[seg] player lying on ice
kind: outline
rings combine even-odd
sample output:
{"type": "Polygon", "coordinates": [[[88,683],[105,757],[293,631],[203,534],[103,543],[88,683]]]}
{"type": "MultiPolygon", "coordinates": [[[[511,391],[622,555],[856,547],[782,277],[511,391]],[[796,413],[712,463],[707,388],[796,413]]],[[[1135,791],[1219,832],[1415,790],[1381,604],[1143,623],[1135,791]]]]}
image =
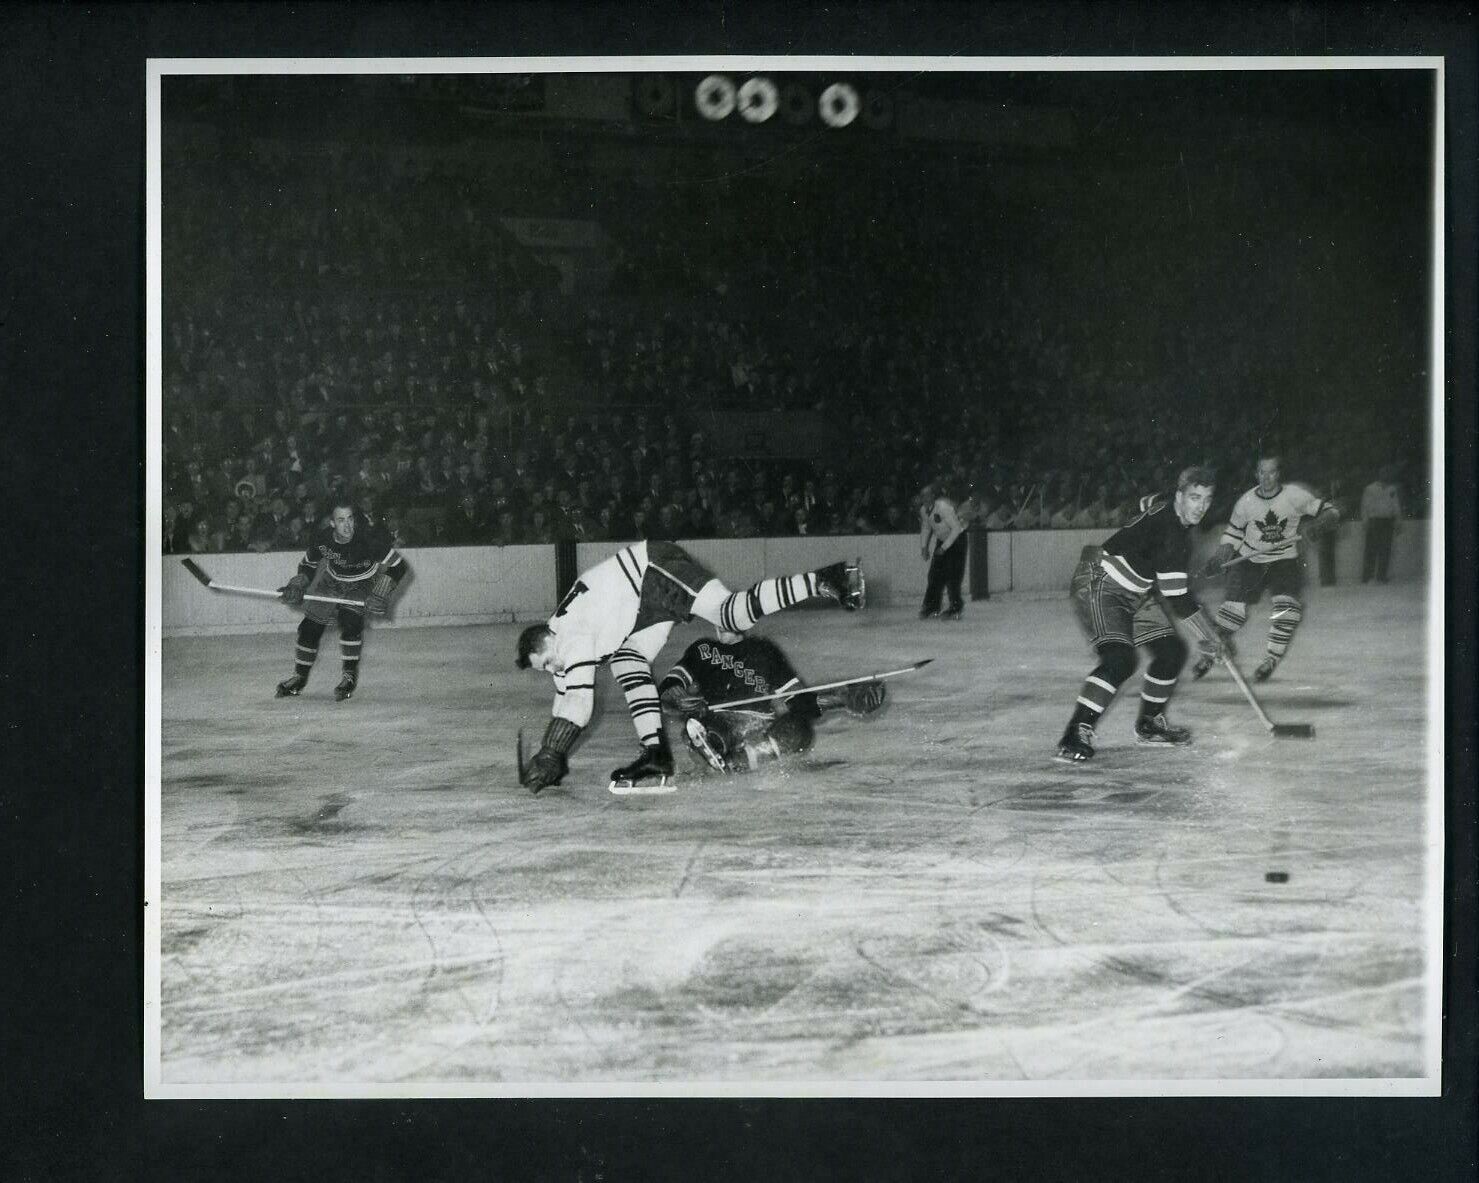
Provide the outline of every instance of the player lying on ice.
{"type": "Polygon", "coordinates": [[[664,782],[673,772],[673,756],[662,727],[661,710],[651,665],[675,624],[700,617],[729,634],[744,634],[762,617],[812,598],[827,599],[850,611],[864,606],[865,588],[859,563],[838,562],[814,571],[764,580],[736,594],[675,543],[653,540],[632,545],[580,575],[547,623],[526,628],[519,636],[516,665],[549,673],[555,681],[555,699],[542,744],[522,772],[520,781],[534,793],[560,782],[568,767],[568,754],[592,715],[596,670],[607,662],[623,693],[643,750],[636,761],[612,772],[612,783],[664,782]]]}
{"type": "Polygon", "coordinates": [[[812,748],[816,724],[827,710],[844,709],[856,717],[868,717],[884,706],[885,686],[879,681],[861,682],[839,688],[756,702],[731,710],[714,710],[716,706],[799,689],[805,685],[779,646],[768,639],[721,632],[717,640],[703,639],[692,643],[659,685],[659,697],[665,712],[681,730],[695,756],[721,773],[742,773],[812,748]]]}

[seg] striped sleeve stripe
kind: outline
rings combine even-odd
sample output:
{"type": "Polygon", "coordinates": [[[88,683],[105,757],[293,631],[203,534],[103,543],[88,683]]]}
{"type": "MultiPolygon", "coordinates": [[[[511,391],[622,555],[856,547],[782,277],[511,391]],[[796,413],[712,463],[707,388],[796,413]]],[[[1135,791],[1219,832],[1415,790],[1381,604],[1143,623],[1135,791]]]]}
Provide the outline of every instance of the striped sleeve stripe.
{"type": "Polygon", "coordinates": [[[380,561],[381,565],[393,565],[402,561],[397,552],[396,548],[393,544],[390,549],[380,561]]]}
{"type": "Polygon", "coordinates": [[[619,567],[631,586],[634,593],[640,597],[640,580],[633,575],[636,565],[630,549],[619,552],[616,556],[619,567]],[[633,570],[628,569],[629,563],[633,570]]]}
{"type": "Polygon", "coordinates": [[[1106,573],[1118,583],[1129,590],[1143,593],[1150,589],[1152,582],[1140,576],[1123,557],[1105,552],[1102,559],[1102,566],[1106,573]]]}
{"type": "Polygon", "coordinates": [[[1188,591],[1188,575],[1184,572],[1157,572],[1157,579],[1162,593],[1168,596],[1185,595],[1188,591]]]}

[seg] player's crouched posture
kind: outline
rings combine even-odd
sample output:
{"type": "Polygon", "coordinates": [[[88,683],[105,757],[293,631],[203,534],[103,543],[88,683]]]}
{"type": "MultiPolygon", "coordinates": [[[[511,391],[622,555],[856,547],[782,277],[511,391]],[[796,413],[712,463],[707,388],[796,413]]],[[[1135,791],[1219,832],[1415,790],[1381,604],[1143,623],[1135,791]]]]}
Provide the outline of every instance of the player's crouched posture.
{"type": "MultiPolygon", "coordinates": [[[[1271,455],[1260,458],[1255,468],[1259,484],[1242,495],[1236,503],[1219,545],[1200,574],[1211,578],[1227,567],[1228,581],[1224,598],[1214,615],[1216,624],[1226,642],[1246,623],[1249,605],[1257,603],[1265,589],[1271,598],[1266,654],[1253,673],[1258,682],[1267,680],[1282,660],[1303,617],[1304,569],[1298,550],[1298,540],[1313,538],[1338,525],[1340,518],[1337,508],[1300,485],[1281,483],[1281,458],[1271,455]]],[[[1193,677],[1202,678],[1216,661],[1215,655],[1204,650],[1193,668],[1193,677]]]]}
{"type": "Polygon", "coordinates": [[[643,750],[636,761],[612,772],[612,783],[663,781],[673,773],[673,756],[662,727],[661,710],[651,665],[674,625],[699,616],[727,634],[744,634],[762,617],[812,598],[826,598],[851,611],[864,606],[865,588],[859,563],[838,562],[811,572],[764,580],[736,594],[674,542],[652,541],[632,545],[580,575],[548,622],[524,629],[519,638],[516,665],[548,672],[554,679],[556,696],[542,744],[523,771],[522,783],[534,792],[560,782],[568,767],[567,756],[592,714],[596,669],[609,661],[613,678],[621,686],[643,750]]]}
{"type": "Polygon", "coordinates": [[[1188,572],[1191,547],[1190,528],[1200,522],[1212,502],[1215,479],[1209,468],[1193,467],[1182,470],[1173,496],[1158,494],[1141,499],[1139,515],[1098,547],[1085,547],[1071,580],[1070,597],[1076,614],[1101,660],[1084,682],[1074,712],[1055,753],[1055,759],[1071,763],[1092,759],[1095,727],[1121,686],[1137,668],[1136,646],[1148,649],[1152,659],[1144,677],[1139,715],[1135,727],[1138,742],[1149,744],[1183,744],[1190,741],[1190,731],[1170,725],[1165,712],[1189,650],[1166,612],[1167,606],[1195,629],[1212,652],[1221,654],[1221,638],[1190,590],[1188,572]]]}
{"type": "Polygon", "coordinates": [[[703,639],[692,643],[658,686],[659,696],[666,715],[680,728],[695,757],[720,773],[742,773],[812,748],[816,724],[827,710],[844,709],[856,717],[872,716],[883,706],[887,692],[882,682],[865,682],[818,693],[800,693],[731,710],[712,710],[717,705],[801,688],[805,685],[779,646],[764,637],[721,635],[718,640],[703,639]]]}
{"type": "Polygon", "coordinates": [[[343,672],[335,691],[336,701],[349,700],[357,688],[366,614],[385,615],[397,587],[410,570],[385,526],[371,522],[362,511],[346,502],[333,507],[329,523],[315,532],[294,576],[280,591],[283,601],[293,606],[303,605],[305,593],[364,600],[364,611],[355,607],[310,601],[298,629],[294,672],[276,686],[276,697],[293,697],[302,693],[318,654],[319,643],[328,623],[338,619],[343,672]]]}

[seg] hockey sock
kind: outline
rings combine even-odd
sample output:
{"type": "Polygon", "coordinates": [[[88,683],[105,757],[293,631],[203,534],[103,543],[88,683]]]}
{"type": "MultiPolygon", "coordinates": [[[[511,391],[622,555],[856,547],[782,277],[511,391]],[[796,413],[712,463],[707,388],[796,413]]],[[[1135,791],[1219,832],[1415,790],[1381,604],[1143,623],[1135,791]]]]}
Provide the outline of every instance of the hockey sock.
{"type": "Polygon", "coordinates": [[[1173,693],[1188,653],[1187,644],[1177,635],[1159,637],[1149,645],[1152,655],[1152,660],[1144,675],[1141,694],[1140,717],[1147,718],[1162,713],[1173,693]]]}
{"type": "Polygon", "coordinates": [[[1283,595],[1275,595],[1272,599],[1272,610],[1270,616],[1270,626],[1267,644],[1267,655],[1277,660],[1283,657],[1302,618],[1302,606],[1299,600],[1291,596],[1283,595]]]}
{"type": "Polygon", "coordinates": [[[656,746],[662,738],[661,707],[650,664],[642,654],[630,648],[619,648],[610,659],[611,672],[624,694],[633,723],[643,746],[656,746]]]}
{"type": "Polygon", "coordinates": [[[363,641],[364,620],[358,614],[345,612],[340,616],[340,638],[343,672],[357,677],[363,641]]]}
{"type": "Polygon", "coordinates": [[[741,633],[748,631],[760,618],[819,595],[815,573],[806,573],[764,580],[741,592],[732,593],[719,607],[719,625],[730,632],[741,633]]]}
{"type": "Polygon", "coordinates": [[[1137,661],[1133,648],[1121,642],[1108,642],[1100,647],[1101,662],[1086,678],[1077,700],[1076,708],[1069,725],[1070,729],[1082,722],[1094,727],[1117,693],[1119,688],[1134,671],[1137,661]]]}
{"type": "Polygon", "coordinates": [[[1224,632],[1229,634],[1236,633],[1246,622],[1248,613],[1246,603],[1234,601],[1224,601],[1218,608],[1215,614],[1215,620],[1217,624],[1224,632]]]}
{"type": "Polygon", "coordinates": [[[294,673],[306,678],[314,665],[318,652],[319,641],[325,629],[325,625],[305,617],[300,623],[297,634],[294,673]]]}

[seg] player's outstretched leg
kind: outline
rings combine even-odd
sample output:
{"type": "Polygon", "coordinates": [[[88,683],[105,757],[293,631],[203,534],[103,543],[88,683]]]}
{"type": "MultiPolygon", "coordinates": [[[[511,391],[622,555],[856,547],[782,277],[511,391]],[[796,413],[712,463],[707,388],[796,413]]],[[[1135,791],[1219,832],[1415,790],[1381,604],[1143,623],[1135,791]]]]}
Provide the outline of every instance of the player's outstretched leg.
{"type": "Polygon", "coordinates": [[[299,624],[296,643],[294,672],[276,686],[275,696],[279,698],[298,696],[306,686],[309,675],[317,657],[319,643],[326,625],[305,617],[299,624]]]}
{"type": "Polygon", "coordinates": [[[1286,653],[1294,634],[1302,620],[1302,602],[1297,598],[1283,593],[1272,596],[1269,631],[1265,657],[1254,672],[1255,679],[1261,682],[1269,678],[1286,653]]]}
{"type": "Polygon", "coordinates": [[[610,660],[611,674],[623,691],[629,712],[640,741],[644,745],[655,742],[662,729],[661,708],[649,660],[643,652],[632,646],[625,644],[614,652],[610,660]]]}
{"type": "Polygon", "coordinates": [[[850,611],[865,606],[865,584],[859,561],[843,561],[815,571],[764,580],[741,592],[731,592],[719,579],[712,579],[701,588],[693,603],[692,613],[729,633],[741,634],[747,632],[761,618],[813,598],[829,598],[850,611]]]}
{"type": "Polygon", "coordinates": [[[1158,637],[1148,644],[1153,658],[1144,676],[1139,715],[1135,727],[1137,742],[1150,745],[1177,745],[1189,743],[1192,735],[1188,729],[1174,726],[1168,720],[1166,710],[1188,653],[1188,646],[1177,634],[1158,637]]]}
{"type": "Polygon", "coordinates": [[[1094,757],[1093,741],[1097,721],[1113,700],[1123,682],[1134,672],[1138,660],[1133,647],[1121,641],[1107,641],[1097,647],[1101,661],[1086,678],[1077,700],[1077,704],[1054,754],[1054,758],[1064,763],[1082,763],[1094,757]]]}

